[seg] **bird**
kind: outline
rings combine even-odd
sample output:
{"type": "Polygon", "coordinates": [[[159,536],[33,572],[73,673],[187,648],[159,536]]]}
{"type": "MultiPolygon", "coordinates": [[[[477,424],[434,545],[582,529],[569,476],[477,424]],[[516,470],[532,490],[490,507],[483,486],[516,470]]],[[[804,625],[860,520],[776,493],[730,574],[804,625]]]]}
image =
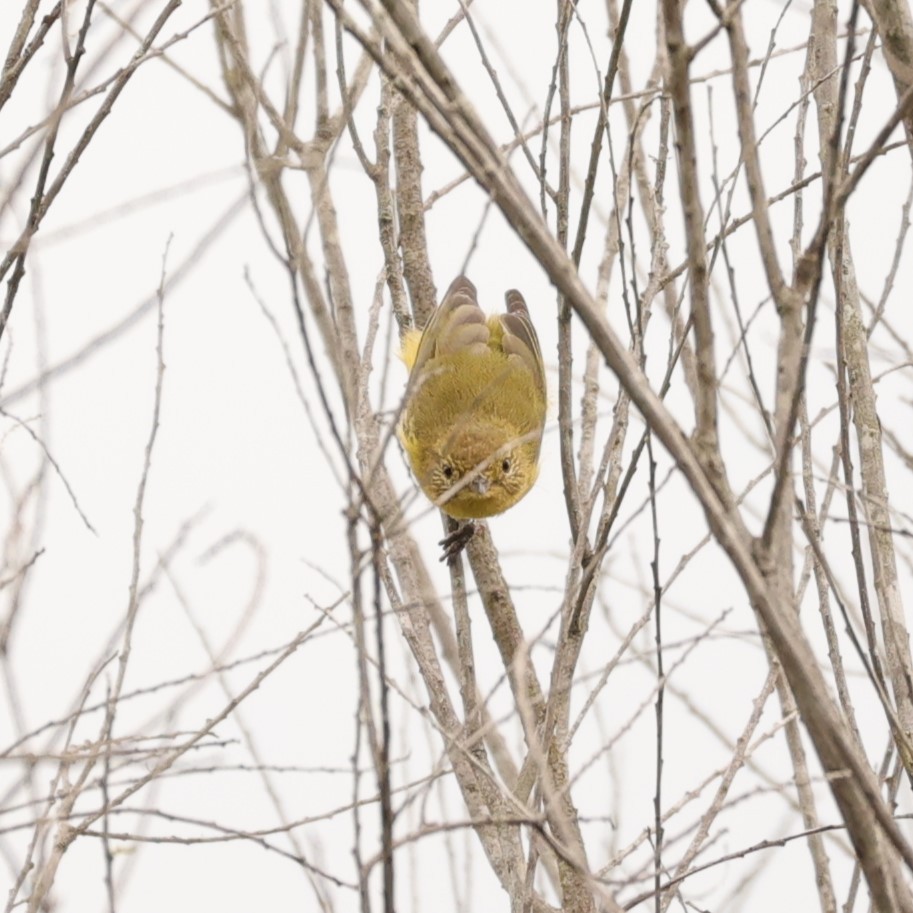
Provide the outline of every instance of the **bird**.
{"type": "Polygon", "coordinates": [[[506,312],[487,316],[479,306],[476,287],[462,274],[453,281],[422,331],[410,330],[403,336],[401,356],[410,372],[398,434],[416,480],[425,495],[447,515],[464,523],[442,543],[447,560],[459,553],[474,533],[473,521],[499,514],[514,506],[535,484],[547,407],[547,386],[539,341],[523,296],[515,288],[506,292],[506,312]]]}

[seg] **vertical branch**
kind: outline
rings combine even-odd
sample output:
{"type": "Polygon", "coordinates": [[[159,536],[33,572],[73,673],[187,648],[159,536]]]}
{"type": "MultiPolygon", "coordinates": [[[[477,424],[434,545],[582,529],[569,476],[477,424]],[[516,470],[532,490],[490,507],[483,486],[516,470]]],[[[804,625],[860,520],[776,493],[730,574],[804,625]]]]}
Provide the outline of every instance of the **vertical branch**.
{"type": "Polygon", "coordinates": [[[151,428],[144,453],[143,464],[133,510],[134,518],[132,567],[128,593],[128,602],[121,649],[118,658],[117,675],[107,703],[104,730],[106,740],[113,738],[113,727],[117,707],[122,691],[132,647],[132,635],[139,607],[139,593],[138,589],[141,564],[141,549],[143,536],[146,489],[151,468],[152,454],[159,430],[165,366],[163,352],[164,322],[164,296],[167,256],[171,241],[169,236],[162,258],[161,276],[157,294],[158,306],[157,313],[156,362],[157,367],[151,428]]]}
{"type": "MultiPolygon", "coordinates": [[[[580,494],[574,460],[572,379],[573,357],[571,331],[571,310],[566,300],[559,294],[558,307],[558,340],[559,362],[558,387],[559,441],[564,494],[572,541],[576,541],[580,535],[580,494]]],[[[556,239],[563,248],[567,249],[570,197],[570,144],[571,134],[568,30],[571,22],[573,6],[568,0],[558,0],[558,14],[556,24],[558,44],[557,74],[560,110],[559,171],[556,217],[556,239]]],[[[591,176],[595,181],[595,169],[591,176]]]]}
{"type": "Polygon", "coordinates": [[[659,576],[659,563],[660,541],[658,523],[656,481],[656,464],[653,453],[652,438],[648,430],[647,439],[650,509],[653,532],[653,557],[651,561],[653,588],[657,685],[655,705],[656,738],[654,817],[654,870],[655,906],[656,913],[660,913],[662,906],[660,887],[664,868],[662,855],[664,834],[663,819],[662,786],[664,735],[664,710],[665,680],[662,631],[662,589],[659,576]]]}
{"type": "Polygon", "coordinates": [[[380,696],[380,712],[381,732],[378,755],[378,775],[380,799],[383,879],[384,913],[395,913],[393,827],[393,820],[390,760],[390,724],[389,691],[386,667],[386,652],[384,640],[384,615],[381,602],[381,576],[382,544],[380,524],[376,518],[371,519],[371,542],[373,597],[376,632],[376,642],[380,696]]]}
{"type": "Polygon", "coordinates": [[[803,363],[803,341],[810,337],[814,315],[813,308],[809,309],[807,333],[803,334],[802,293],[785,283],[778,261],[760,166],[748,73],[748,52],[740,8],[736,5],[724,18],[731,51],[734,92],[741,151],[752,205],[752,221],[756,231],[759,251],[769,288],[781,320],[777,354],[777,384],[774,423],[777,458],[774,491],[762,541],[786,586],[785,592],[792,593],[791,533],[792,485],[788,455],[798,400],[804,380],[803,363]]]}
{"type": "MultiPolygon", "coordinates": [[[[384,277],[391,296],[393,313],[401,335],[412,326],[412,317],[408,307],[400,262],[397,254],[396,209],[390,183],[391,133],[391,112],[396,103],[397,96],[389,79],[382,75],[381,95],[377,110],[377,118],[373,135],[376,157],[374,161],[369,160],[354,122],[353,111],[360,81],[357,77],[355,86],[350,88],[346,76],[342,25],[337,17],[335,23],[337,72],[348,128],[354,151],[365,173],[374,184],[377,204],[378,236],[384,259],[384,277]]],[[[369,59],[366,54],[363,63],[369,59]]]]}
{"type": "MultiPolygon", "coordinates": [[[[838,637],[830,605],[827,571],[810,545],[809,558],[812,562],[819,603],[819,611],[828,645],[828,655],[835,681],[838,696],[844,714],[858,744],[862,745],[846,675],[838,637]]],[[[802,475],[804,491],[803,520],[810,534],[820,546],[820,529],[828,499],[822,507],[822,521],[818,519],[812,464],[811,430],[803,399],[800,422],[802,445],[802,475]]],[[[837,462],[835,453],[832,481],[836,480],[837,462]]]]}
{"type": "MultiPolygon", "coordinates": [[[[868,349],[868,337],[862,312],[856,275],[844,213],[841,207],[831,224],[828,239],[828,253],[837,294],[838,357],[846,366],[847,397],[841,397],[844,423],[844,461],[850,461],[848,419],[853,420],[862,484],[861,506],[865,516],[875,591],[878,603],[887,667],[902,733],[901,755],[909,776],[913,777],[913,759],[909,748],[913,734],[913,663],[899,584],[887,488],[881,425],[878,415],[868,349]]],[[[826,158],[824,166],[833,165],[831,147],[825,140],[836,128],[834,121],[838,98],[835,80],[822,78],[836,62],[836,10],[820,0],[822,24],[827,23],[828,44],[822,43],[818,62],[823,69],[814,73],[820,80],[815,90],[821,145],[826,158]]],[[[877,667],[877,656],[869,635],[872,664],[877,667]]],[[[848,497],[853,498],[852,478],[847,477],[848,497]]],[[[846,161],[839,163],[840,175],[846,174],[846,161]]],[[[851,515],[855,507],[848,504],[851,515]]]]}
{"type": "MultiPolygon", "coordinates": [[[[381,698],[381,718],[379,727],[374,711],[366,632],[366,620],[363,587],[363,553],[359,546],[359,518],[354,504],[350,503],[347,512],[347,536],[349,551],[354,640],[356,645],[359,686],[358,712],[356,723],[359,743],[362,729],[366,730],[369,752],[379,795],[380,835],[384,913],[392,912],[393,868],[392,809],[390,800],[389,731],[386,702],[388,686],[385,674],[385,659],[383,649],[382,614],[380,610],[378,589],[381,577],[379,543],[375,543],[375,533],[371,534],[371,562],[373,586],[374,621],[376,625],[377,675],[381,698]]],[[[362,913],[371,913],[371,899],[369,884],[370,870],[359,864],[359,890],[361,899],[362,913]]],[[[356,858],[360,857],[360,851],[356,846],[356,858]]],[[[360,821],[356,817],[356,827],[360,828],[360,821]]],[[[356,770],[356,789],[358,775],[356,770]]]]}
{"type": "MultiPolygon", "coordinates": [[[[391,132],[392,111],[403,102],[397,96],[391,83],[386,77],[382,77],[381,99],[378,108],[377,124],[374,132],[376,155],[376,162],[373,173],[378,202],[379,235],[384,256],[387,286],[390,290],[394,312],[400,333],[404,333],[411,325],[413,320],[406,298],[401,263],[397,255],[396,220],[397,208],[394,203],[394,196],[390,186],[391,132]]],[[[416,281],[420,283],[420,271],[414,270],[416,281]]],[[[433,293],[430,302],[433,307],[434,299],[433,293]]],[[[429,311],[423,315],[427,321],[429,311]]]]}
{"type": "Polygon", "coordinates": [[[689,266],[691,317],[695,333],[696,376],[697,384],[695,404],[696,426],[694,440],[697,454],[718,494],[727,505],[733,503],[726,482],[719,450],[717,392],[717,377],[708,288],[709,278],[703,227],[704,213],[700,198],[698,183],[696,142],[689,81],[690,50],[685,40],[683,28],[683,5],[681,0],[661,0],[662,22],[668,58],[667,86],[672,102],[678,156],[680,189],[689,266]]]}
{"type": "MultiPolygon", "coordinates": [[[[571,373],[570,310],[567,300],[559,295],[559,419],[562,471],[572,541],[576,541],[581,535],[581,491],[577,481],[573,457],[573,419],[571,393],[571,373]]],[[[572,255],[573,263],[579,268],[590,221],[590,214],[602,152],[603,142],[607,136],[608,112],[623,51],[624,41],[633,0],[625,0],[614,31],[611,53],[599,101],[599,110],[590,149],[589,163],[580,204],[580,210],[572,255]]],[[[564,3],[559,1],[560,16],[558,25],[559,41],[562,46],[560,64],[562,117],[561,122],[561,149],[570,137],[567,61],[567,34],[574,8],[571,3],[564,3]]],[[[567,247],[568,208],[566,203],[563,219],[559,208],[558,239],[563,247],[567,247]]],[[[587,373],[592,377],[589,354],[587,373]]],[[[588,429],[585,421],[583,434],[588,429]]]]}
{"type": "Polygon", "coordinates": [[[525,658],[525,645],[515,606],[492,549],[487,527],[481,526],[467,548],[470,563],[518,708],[526,708],[520,715],[525,727],[528,756],[517,782],[516,795],[524,803],[528,798],[537,774],[549,781],[545,794],[545,812],[551,830],[577,861],[576,865],[563,856],[557,859],[564,909],[584,912],[593,910],[594,899],[585,875],[586,850],[571,795],[567,764],[566,713],[562,714],[570,700],[570,685],[565,675],[557,686],[554,672],[547,703],[534,669],[525,658]],[[564,726],[555,726],[563,719],[564,726]]]}
{"type": "MultiPolygon", "coordinates": [[[[780,318],[773,430],[775,445],[775,476],[773,494],[759,549],[761,569],[784,605],[791,605],[796,613],[794,582],[792,509],[794,502],[790,452],[792,447],[793,428],[804,381],[803,348],[813,326],[814,312],[809,308],[809,326],[804,329],[802,312],[803,294],[785,283],[778,262],[760,168],[748,76],[748,52],[740,10],[736,9],[725,20],[733,64],[733,80],[742,159],[744,163],[758,245],[768,284],[780,318]]],[[[797,718],[795,699],[786,681],[778,675],[776,685],[785,725],[786,741],[794,771],[794,779],[805,829],[810,833],[808,843],[814,866],[822,912],[835,913],[836,903],[828,859],[821,836],[817,832],[819,820],[809,775],[807,759],[797,718]]],[[[773,670],[778,668],[776,652],[765,638],[765,646],[773,670]]]]}
{"type": "MultiPolygon", "coordinates": [[[[913,17],[909,4],[900,0],[868,0],[863,4],[872,18],[880,39],[885,59],[894,80],[898,101],[905,97],[913,85],[913,17]]],[[[904,126],[908,138],[913,136],[913,124],[909,111],[904,117],[904,126]]]]}
{"type": "MultiPolygon", "coordinates": [[[[334,349],[342,366],[340,387],[343,393],[346,409],[351,412],[358,408],[361,379],[351,367],[360,364],[357,332],[349,272],[339,230],[337,213],[331,192],[325,154],[329,149],[329,138],[336,134],[344,121],[340,117],[335,125],[331,120],[327,92],[328,79],[323,26],[323,4],[317,0],[307,0],[311,13],[311,32],[314,49],[316,118],[314,136],[324,154],[317,157],[313,167],[306,170],[318,223],[329,284],[335,328],[334,349]]],[[[344,109],[352,102],[347,98],[344,103],[344,109]]]]}
{"type": "Polygon", "coordinates": [[[595,192],[595,184],[602,151],[602,144],[608,121],[608,110],[612,97],[614,83],[618,67],[633,0],[624,0],[613,38],[612,49],[599,105],[599,111],[592,141],[589,162],[584,190],[581,200],[581,207],[573,253],[573,262],[579,267],[589,222],[590,209],[595,192]]]}
{"type": "MultiPolygon", "coordinates": [[[[396,178],[396,211],[399,224],[403,274],[411,296],[415,326],[423,328],[437,302],[437,293],[430,266],[425,228],[421,175],[423,168],[418,139],[417,112],[404,96],[397,94],[393,105],[392,122],[393,150],[396,178]]],[[[417,12],[418,0],[406,0],[410,9],[417,12]]]]}
{"type": "MultiPolygon", "coordinates": [[[[215,31],[224,80],[233,102],[233,109],[243,133],[246,153],[253,172],[262,184],[279,225],[285,255],[299,274],[306,294],[309,306],[335,373],[341,384],[345,383],[336,340],[336,329],[294,214],[293,208],[282,184],[282,169],[278,167],[265,141],[259,122],[260,105],[265,101],[261,87],[249,63],[244,36],[243,8],[237,5],[228,10],[220,10],[214,17],[215,31]]],[[[279,135],[278,143],[288,143],[302,162],[313,163],[315,159],[321,160],[334,137],[334,132],[327,128],[319,143],[307,144],[301,141],[288,130],[277,110],[271,108],[271,119],[279,135]]],[[[337,130],[344,127],[346,119],[340,115],[337,130]]]]}
{"type": "Polygon", "coordinates": [[[798,311],[802,301],[785,283],[778,261],[773,233],[769,218],[767,200],[761,172],[757,138],[754,124],[752,96],[748,74],[748,49],[739,5],[734,3],[732,11],[728,10],[724,20],[731,52],[733,85],[742,161],[744,165],[752,208],[752,222],[758,237],[758,246],[768,285],[782,319],[783,311],[798,311]]]}

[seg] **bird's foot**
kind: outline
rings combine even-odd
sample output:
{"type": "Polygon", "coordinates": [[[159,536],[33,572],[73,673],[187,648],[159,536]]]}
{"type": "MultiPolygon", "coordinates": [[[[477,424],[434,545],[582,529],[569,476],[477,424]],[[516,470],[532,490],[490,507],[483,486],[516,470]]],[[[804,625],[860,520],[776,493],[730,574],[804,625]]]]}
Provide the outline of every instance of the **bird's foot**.
{"type": "Polygon", "coordinates": [[[472,538],[476,530],[475,524],[471,519],[458,525],[456,529],[438,543],[444,548],[440,560],[451,564],[455,563],[460,554],[472,538]]]}

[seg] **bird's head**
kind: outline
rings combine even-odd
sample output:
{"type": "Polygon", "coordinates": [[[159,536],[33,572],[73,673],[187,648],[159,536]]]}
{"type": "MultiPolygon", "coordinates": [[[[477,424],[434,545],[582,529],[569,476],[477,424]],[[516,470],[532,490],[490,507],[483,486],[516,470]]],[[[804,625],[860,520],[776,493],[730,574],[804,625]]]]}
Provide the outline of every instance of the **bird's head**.
{"type": "Polygon", "coordinates": [[[471,519],[488,517],[505,511],[522,498],[534,483],[538,472],[539,435],[521,435],[497,425],[475,423],[450,433],[437,447],[432,448],[421,480],[424,491],[444,512],[457,519],[471,519]]]}

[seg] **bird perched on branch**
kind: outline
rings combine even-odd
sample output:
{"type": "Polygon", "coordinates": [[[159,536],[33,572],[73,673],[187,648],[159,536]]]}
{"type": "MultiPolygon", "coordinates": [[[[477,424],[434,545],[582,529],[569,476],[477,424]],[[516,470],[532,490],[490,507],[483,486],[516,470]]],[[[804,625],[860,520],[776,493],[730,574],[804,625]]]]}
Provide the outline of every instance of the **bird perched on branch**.
{"type": "Polygon", "coordinates": [[[546,387],[544,367],[539,342],[523,297],[516,289],[506,292],[507,312],[486,317],[478,305],[476,289],[466,277],[456,277],[422,332],[411,330],[403,340],[402,357],[410,371],[407,398],[398,433],[418,483],[428,498],[454,519],[468,521],[444,541],[446,559],[457,555],[473,535],[472,520],[499,514],[516,504],[530,489],[537,478],[539,453],[546,414],[546,387]]]}

